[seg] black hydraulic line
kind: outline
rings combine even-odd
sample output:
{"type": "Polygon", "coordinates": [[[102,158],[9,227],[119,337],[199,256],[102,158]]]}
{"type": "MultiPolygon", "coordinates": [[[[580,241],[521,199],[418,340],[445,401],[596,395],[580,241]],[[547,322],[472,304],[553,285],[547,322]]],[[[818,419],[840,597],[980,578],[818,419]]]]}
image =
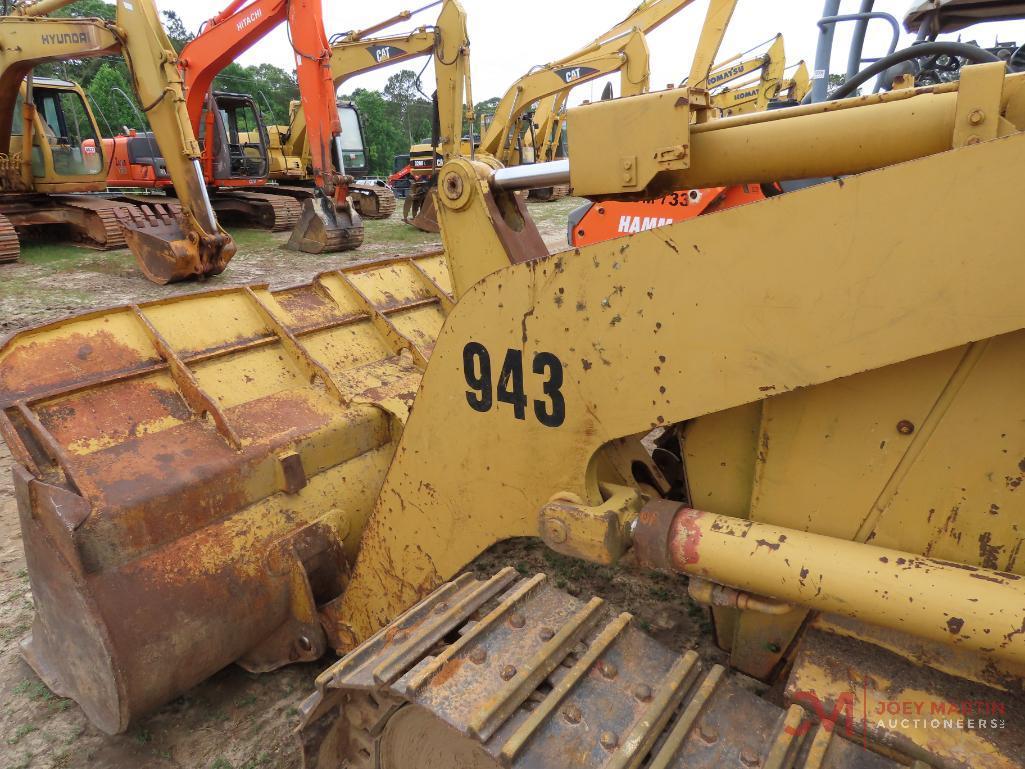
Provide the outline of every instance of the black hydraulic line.
{"type": "Polygon", "coordinates": [[[846,98],[865,82],[898,64],[925,57],[948,55],[969,60],[974,63],[988,63],[1001,61],[997,56],[974,45],[949,41],[941,41],[918,44],[883,57],[840,86],[828,99],[833,100],[846,98]]]}

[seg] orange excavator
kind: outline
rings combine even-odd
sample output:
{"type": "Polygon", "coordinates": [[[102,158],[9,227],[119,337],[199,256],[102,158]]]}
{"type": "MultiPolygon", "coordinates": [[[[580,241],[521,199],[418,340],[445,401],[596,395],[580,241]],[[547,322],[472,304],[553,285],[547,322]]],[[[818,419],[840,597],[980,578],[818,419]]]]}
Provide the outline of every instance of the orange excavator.
{"type": "MultiPolygon", "coordinates": [[[[214,208],[220,213],[234,214],[275,231],[294,229],[289,248],[314,253],[356,249],[363,241],[363,224],[349,197],[349,182],[340,142],[342,129],[336,106],[330,66],[330,51],[319,0],[233,0],[225,9],[204,24],[200,34],[183,49],[178,62],[185,84],[187,110],[194,130],[203,142],[202,166],[214,208]],[[282,23],[287,23],[296,59],[303,111],[307,117],[314,185],[301,199],[266,189],[270,168],[266,129],[252,96],[210,91],[214,80],[220,71],[282,23]]],[[[170,187],[171,182],[162,172],[162,159],[151,151],[152,143],[145,134],[117,138],[109,182],[112,186],[170,187]]]]}

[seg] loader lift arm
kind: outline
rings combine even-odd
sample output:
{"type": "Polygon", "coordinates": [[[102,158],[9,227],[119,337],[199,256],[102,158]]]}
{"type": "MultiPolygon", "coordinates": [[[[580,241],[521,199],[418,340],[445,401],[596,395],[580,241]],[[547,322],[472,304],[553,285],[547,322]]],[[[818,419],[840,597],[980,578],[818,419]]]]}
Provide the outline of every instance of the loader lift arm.
{"type": "MultiPolygon", "coordinates": [[[[153,1],[117,2],[117,20],[114,26],[97,19],[50,19],[41,15],[71,4],[72,0],[56,0],[22,8],[17,15],[0,18],[0,35],[9,35],[34,44],[7,45],[0,80],[0,109],[11,117],[20,82],[39,64],[43,62],[121,53],[127,62],[138,97],[151,124],[182,202],[181,220],[176,224],[126,229],[126,238],[145,276],[159,283],[215,275],[223,271],[235,250],[234,242],[219,226],[208,199],[199,164],[200,150],[186,112],[182,80],[176,68],[177,56],[162,27],[153,1]]],[[[0,128],[0,144],[10,146],[11,119],[4,119],[0,128]]]]}

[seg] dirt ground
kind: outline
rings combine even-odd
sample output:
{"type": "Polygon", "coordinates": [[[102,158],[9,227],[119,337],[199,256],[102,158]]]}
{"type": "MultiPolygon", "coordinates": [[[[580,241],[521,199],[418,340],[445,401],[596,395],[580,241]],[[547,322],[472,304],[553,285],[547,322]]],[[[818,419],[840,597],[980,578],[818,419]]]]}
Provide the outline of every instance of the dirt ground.
{"type": "MultiPolygon", "coordinates": [[[[5,445],[0,444],[0,769],[46,769],[64,767],[99,769],[296,769],[300,764],[292,733],[298,713],[296,706],[312,689],[314,676],[333,660],[286,668],[271,674],[253,675],[231,666],[118,737],[108,737],[90,726],[73,701],[55,698],[20,657],[17,643],[30,627],[33,609],[11,480],[12,461],[5,445]]],[[[160,287],[149,283],[137,272],[128,251],[99,252],[45,243],[27,245],[21,263],[0,266],[0,336],[75,312],[228,285],[268,283],[275,287],[309,281],[318,272],[363,260],[439,247],[439,238],[407,228],[397,217],[385,222],[367,222],[366,244],[354,254],[319,256],[292,253],[281,248],[287,236],[254,230],[233,230],[240,250],[225,273],[209,283],[160,287]]],[[[644,628],[675,649],[694,648],[714,657],[706,614],[687,599],[684,582],[629,568],[602,568],[559,556],[532,541],[505,542],[480,557],[470,568],[483,577],[510,563],[525,574],[547,571],[558,585],[575,594],[603,596],[618,609],[631,611],[644,628]]],[[[572,198],[548,204],[531,205],[531,211],[551,249],[564,248],[566,214],[582,202],[572,198]]]]}

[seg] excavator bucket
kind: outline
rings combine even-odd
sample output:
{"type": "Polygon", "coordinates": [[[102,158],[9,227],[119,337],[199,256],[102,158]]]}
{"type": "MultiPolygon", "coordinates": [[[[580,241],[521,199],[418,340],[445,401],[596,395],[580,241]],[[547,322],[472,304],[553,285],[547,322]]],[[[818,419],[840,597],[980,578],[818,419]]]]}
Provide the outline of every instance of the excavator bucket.
{"type": "MultiPolygon", "coordinates": [[[[195,234],[187,234],[180,218],[170,221],[165,219],[141,226],[134,224],[124,226],[125,238],[140,268],[147,278],[158,284],[166,284],[185,280],[210,277],[221,273],[236,252],[236,246],[232,238],[221,230],[214,236],[199,236],[195,234]]],[[[191,232],[199,232],[198,227],[191,232]]]]}
{"type": "Polygon", "coordinates": [[[288,249],[315,254],[354,250],[362,244],[364,235],[363,221],[352,204],[348,204],[348,210],[337,207],[331,200],[321,194],[303,201],[300,218],[287,244],[288,249]]]}
{"type": "Polygon", "coordinates": [[[440,228],[433,191],[429,190],[419,211],[415,217],[410,222],[411,225],[424,232],[435,233],[440,233],[440,228]]]}
{"type": "Polygon", "coordinates": [[[162,705],[233,661],[254,672],[315,658],[339,641],[326,635],[333,603],[343,592],[364,523],[371,512],[429,355],[453,299],[445,257],[438,252],[324,273],[309,284],[271,292],[265,286],[233,288],[90,313],[17,334],[0,349],[0,431],[16,459],[15,482],[28,569],[38,615],[22,645],[23,655],[52,690],[75,700],[97,727],[109,733],[123,732],[135,717],[162,705]]]}

